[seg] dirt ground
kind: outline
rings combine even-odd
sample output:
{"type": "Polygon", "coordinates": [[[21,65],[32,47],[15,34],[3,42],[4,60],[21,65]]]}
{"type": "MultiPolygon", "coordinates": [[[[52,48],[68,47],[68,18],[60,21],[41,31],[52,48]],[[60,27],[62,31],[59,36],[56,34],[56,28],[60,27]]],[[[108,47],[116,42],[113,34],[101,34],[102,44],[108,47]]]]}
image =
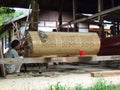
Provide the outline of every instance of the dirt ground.
{"type": "MultiPolygon", "coordinates": [[[[80,84],[85,87],[91,86],[92,85],[97,82],[100,78],[100,77],[92,77],[90,74],[90,72],[95,71],[113,71],[118,69],[114,69],[98,66],[100,65],[92,65],[84,64],[74,65],[66,64],[64,65],[49,65],[49,68],[47,69],[44,67],[42,67],[42,72],[40,75],[38,72],[34,71],[25,73],[21,76],[11,75],[9,75],[5,78],[1,77],[0,80],[0,90],[45,90],[51,85],[57,84],[58,82],[63,85],[71,86],[72,87],[78,84],[80,84]]],[[[112,82],[114,84],[120,84],[120,76],[110,76],[108,77],[102,77],[103,78],[108,82],[106,83],[112,82]]]]}

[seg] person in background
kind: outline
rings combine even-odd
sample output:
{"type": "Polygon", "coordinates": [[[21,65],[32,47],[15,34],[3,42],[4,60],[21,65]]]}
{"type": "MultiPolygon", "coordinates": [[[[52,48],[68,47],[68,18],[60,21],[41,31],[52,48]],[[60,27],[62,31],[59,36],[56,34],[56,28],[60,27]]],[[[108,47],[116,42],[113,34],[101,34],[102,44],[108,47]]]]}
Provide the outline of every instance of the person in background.
{"type": "Polygon", "coordinates": [[[116,30],[115,26],[111,26],[110,28],[112,36],[115,36],[116,34],[116,30]]]}
{"type": "MultiPolygon", "coordinates": [[[[18,40],[14,40],[11,42],[11,46],[7,53],[5,54],[5,58],[18,58],[23,58],[21,55],[20,57],[17,51],[20,50],[20,42],[18,40]]],[[[22,60],[22,59],[21,60],[21,61],[18,62],[14,64],[5,64],[5,68],[8,74],[9,72],[9,74],[12,73],[18,73],[16,74],[20,75],[20,69],[22,65],[22,60]]],[[[18,59],[16,59],[16,60],[17,60],[18,59]]],[[[20,60],[20,59],[19,59],[19,60],[20,60]]]]}

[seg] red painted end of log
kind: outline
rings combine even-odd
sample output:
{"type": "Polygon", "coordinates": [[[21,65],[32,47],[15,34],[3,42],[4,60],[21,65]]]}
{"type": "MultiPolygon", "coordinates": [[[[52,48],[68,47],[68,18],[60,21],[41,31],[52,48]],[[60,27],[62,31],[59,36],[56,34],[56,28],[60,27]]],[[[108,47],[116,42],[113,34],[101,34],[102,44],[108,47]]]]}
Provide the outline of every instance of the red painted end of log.
{"type": "Polygon", "coordinates": [[[101,45],[100,49],[98,53],[98,55],[120,55],[120,36],[113,36],[115,37],[103,38],[99,39],[101,40],[101,45]]]}

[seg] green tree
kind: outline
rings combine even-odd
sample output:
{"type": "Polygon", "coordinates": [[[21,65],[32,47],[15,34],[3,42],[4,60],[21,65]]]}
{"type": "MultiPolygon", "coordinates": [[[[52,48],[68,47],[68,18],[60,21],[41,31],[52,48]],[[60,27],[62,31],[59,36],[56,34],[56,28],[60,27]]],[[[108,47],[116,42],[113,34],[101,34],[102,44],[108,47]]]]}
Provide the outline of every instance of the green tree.
{"type": "Polygon", "coordinates": [[[4,7],[0,7],[0,26],[3,25],[4,22],[12,18],[14,13],[15,13],[15,10],[12,8],[4,7]]]}

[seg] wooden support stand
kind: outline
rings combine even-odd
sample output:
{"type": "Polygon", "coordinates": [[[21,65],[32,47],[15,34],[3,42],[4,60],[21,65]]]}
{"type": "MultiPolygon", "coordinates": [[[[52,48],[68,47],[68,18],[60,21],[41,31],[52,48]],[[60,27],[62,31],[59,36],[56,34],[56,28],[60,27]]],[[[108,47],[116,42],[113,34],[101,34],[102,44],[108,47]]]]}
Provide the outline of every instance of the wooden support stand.
{"type": "MultiPolygon", "coordinates": [[[[47,56],[49,57],[45,57],[31,58],[23,58],[22,60],[19,58],[6,58],[0,59],[0,64],[4,65],[5,64],[13,64],[19,61],[22,61],[23,64],[40,63],[51,63],[66,62],[70,62],[68,63],[77,62],[81,62],[96,61],[107,61],[116,60],[120,60],[120,55],[106,56],[100,56],[92,55],[88,55],[82,56],[78,55],[76,56],[62,57],[53,56],[51,57],[47,56]]],[[[5,69],[3,65],[2,68],[2,74],[5,78],[5,69]]],[[[94,74],[93,76],[95,76],[94,74]]]]}

